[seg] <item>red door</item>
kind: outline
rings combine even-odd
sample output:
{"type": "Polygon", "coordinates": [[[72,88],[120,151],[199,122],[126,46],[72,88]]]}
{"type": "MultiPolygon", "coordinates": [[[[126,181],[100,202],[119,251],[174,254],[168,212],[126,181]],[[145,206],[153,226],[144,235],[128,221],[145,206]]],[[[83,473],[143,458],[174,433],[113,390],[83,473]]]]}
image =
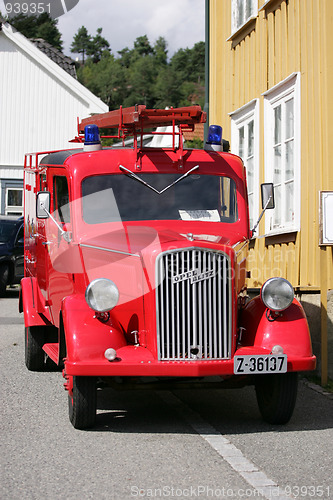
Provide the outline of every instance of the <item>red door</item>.
{"type": "Polygon", "coordinates": [[[72,252],[72,242],[65,239],[61,231],[65,230],[70,234],[72,212],[70,205],[69,184],[65,169],[57,168],[53,168],[49,173],[48,185],[51,192],[51,201],[50,212],[53,218],[48,218],[46,221],[45,241],[44,246],[47,257],[45,255],[46,272],[45,276],[46,292],[53,322],[57,326],[59,326],[59,315],[63,298],[73,293],[73,272],[71,258],[72,252]]]}
{"type": "MultiPolygon", "coordinates": [[[[36,219],[35,247],[36,257],[35,255],[36,267],[36,275],[38,283],[44,302],[41,306],[42,311],[48,303],[48,291],[47,287],[48,279],[49,259],[48,252],[48,244],[46,235],[48,223],[47,219],[36,219]]],[[[48,189],[46,177],[46,172],[41,172],[36,175],[36,191],[47,191],[48,189]]],[[[37,203],[34,199],[34,205],[37,203]]]]}

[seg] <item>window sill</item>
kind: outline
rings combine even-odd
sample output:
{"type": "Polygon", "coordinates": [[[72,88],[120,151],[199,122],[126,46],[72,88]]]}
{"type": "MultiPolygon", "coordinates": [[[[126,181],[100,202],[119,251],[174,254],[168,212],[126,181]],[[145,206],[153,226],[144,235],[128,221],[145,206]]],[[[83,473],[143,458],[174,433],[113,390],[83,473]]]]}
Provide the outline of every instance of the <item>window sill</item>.
{"type": "Polygon", "coordinates": [[[269,13],[273,12],[279,8],[283,0],[266,0],[264,4],[263,4],[261,8],[259,8],[259,12],[261,11],[265,11],[265,13],[266,17],[269,13]]]}
{"type": "Polygon", "coordinates": [[[255,29],[256,25],[257,16],[252,16],[236,31],[226,40],[232,42],[232,48],[234,48],[247,36],[255,29]]]}
{"type": "Polygon", "coordinates": [[[297,236],[298,232],[297,230],[289,230],[291,231],[278,232],[264,235],[265,241],[265,246],[266,246],[285,243],[295,243],[296,241],[297,236]]]}

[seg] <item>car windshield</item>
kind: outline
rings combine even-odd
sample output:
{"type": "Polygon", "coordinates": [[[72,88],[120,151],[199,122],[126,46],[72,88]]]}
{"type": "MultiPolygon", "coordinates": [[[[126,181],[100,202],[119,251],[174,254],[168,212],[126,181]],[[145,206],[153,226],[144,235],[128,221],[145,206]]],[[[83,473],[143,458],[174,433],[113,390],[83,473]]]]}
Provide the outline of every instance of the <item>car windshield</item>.
{"type": "Polygon", "coordinates": [[[1,220],[0,223],[0,243],[4,243],[8,241],[13,237],[16,230],[16,226],[15,221],[5,220],[1,220]]]}
{"type": "Polygon", "coordinates": [[[97,175],[85,178],[82,183],[82,197],[83,219],[89,224],[120,221],[163,220],[180,220],[234,223],[238,218],[236,187],[235,182],[231,178],[215,175],[200,175],[193,169],[192,173],[186,176],[179,174],[138,174],[132,175],[130,171],[126,170],[121,174],[97,175]]]}

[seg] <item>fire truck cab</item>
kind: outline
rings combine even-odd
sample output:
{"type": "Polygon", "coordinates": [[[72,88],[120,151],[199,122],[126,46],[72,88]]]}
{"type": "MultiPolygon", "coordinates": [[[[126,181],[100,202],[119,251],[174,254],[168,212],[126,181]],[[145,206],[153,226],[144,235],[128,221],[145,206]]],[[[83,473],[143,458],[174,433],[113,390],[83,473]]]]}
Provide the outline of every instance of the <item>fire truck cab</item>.
{"type": "MultiPolygon", "coordinates": [[[[62,369],[69,402],[69,418],[75,428],[84,429],[95,425],[97,401],[96,394],[101,382],[131,387],[149,383],[153,387],[194,381],[216,387],[254,385],[260,410],[264,419],[281,425],[290,419],[295,405],[299,372],[315,369],[307,320],[290,283],[281,277],[273,277],[263,284],[260,296],[249,301],[246,291],[246,258],[252,233],[249,223],[245,167],[240,158],[222,150],[220,126],[211,127],[206,149],[183,149],[183,131],[205,121],[206,117],[199,106],[166,110],[150,110],[141,105],[88,118],[79,123],[77,141],[83,142],[82,148],[26,155],[24,174],[25,209],[25,276],[21,282],[20,307],[25,319],[25,362],[29,370],[42,371],[50,361],[62,369]],[[171,125],[170,137],[172,144],[169,148],[148,148],[143,145],[144,131],[171,125]],[[133,135],[133,147],[101,147],[98,129],[114,129],[118,132],[112,136],[123,140],[133,135]]],[[[273,189],[267,184],[263,189],[265,209],[273,205],[273,189]]]]}

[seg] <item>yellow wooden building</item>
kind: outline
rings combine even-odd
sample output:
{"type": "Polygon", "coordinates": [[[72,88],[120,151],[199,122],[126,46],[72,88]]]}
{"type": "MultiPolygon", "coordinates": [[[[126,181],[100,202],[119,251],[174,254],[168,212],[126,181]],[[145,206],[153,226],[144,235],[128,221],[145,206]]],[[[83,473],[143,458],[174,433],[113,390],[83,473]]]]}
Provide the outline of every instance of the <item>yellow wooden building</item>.
{"type": "MultiPolygon", "coordinates": [[[[329,345],[333,344],[332,321],[332,303],[333,273],[332,246],[319,246],[320,224],[320,191],[333,191],[333,168],[330,145],[333,145],[333,0],[206,0],[209,54],[209,122],[223,126],[223,137],[231,142],[231,151],[242,156],[247,172],[251,224],[255,222],[260,212],[260,182],[274,182],[276,209],[265,214],[251,243],[248,267],[251,272],[247,287],[256,290],[271,276],[283,276],[292,283],[307,312],[316,354],[320,354],[321,344],[325,350],[325,326],[327,320],[329,345]]],[[[329,354],[329,371],[333,378],[333,357],[329,354]]],[[[333,225],[333,212],[330,216],[333,225]]]]}

